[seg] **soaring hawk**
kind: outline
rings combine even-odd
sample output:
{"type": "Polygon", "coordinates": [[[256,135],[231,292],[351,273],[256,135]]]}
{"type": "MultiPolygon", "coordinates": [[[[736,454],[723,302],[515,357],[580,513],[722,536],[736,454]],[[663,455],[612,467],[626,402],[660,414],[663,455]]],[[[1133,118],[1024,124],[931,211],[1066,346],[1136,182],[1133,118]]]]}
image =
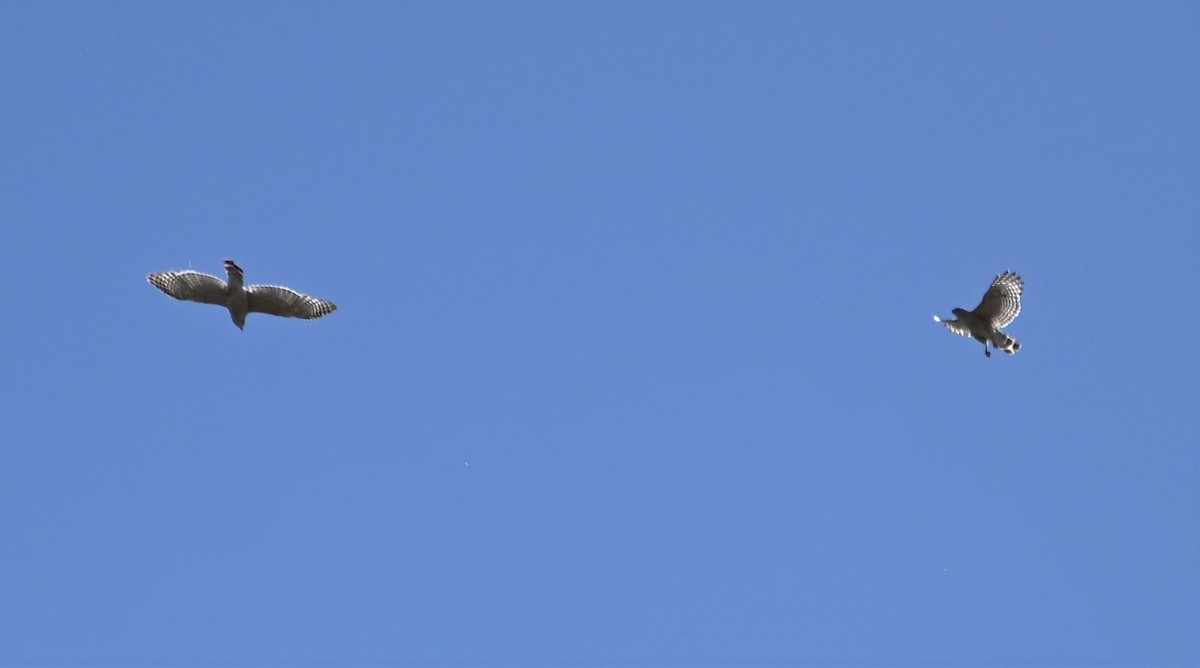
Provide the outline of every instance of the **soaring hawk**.
{"type": "Polygon", "coordinates": [[[338,307],[332,302],[302,294],[285,287],[270,285],[244,285],[244,271],[231,259],[224,262],[228,278],[228,283],[215,276],[190,270],[148,274],[147,281],[175,299],[219,305],[227,308],[235,325],[243,329],[248,313],[257,312],[278,316],[308,319],[316,319],[333,312],[338,307]]]}
{"type": "Polygon", "coordinates": [[[958,307],[953,310],[956,320],[944,320],[935,314],[934,321],[943,323],[952,333],[971,337],[984,344],[986,356],[990,357],[989,345],[1010,355],[1020,350],[1020,343],[1000,330],[1012,323],[1020,313],[1024,282],[1018,275],[1008,270],[995,278],[979,305],[972,312],[958,307]]]}

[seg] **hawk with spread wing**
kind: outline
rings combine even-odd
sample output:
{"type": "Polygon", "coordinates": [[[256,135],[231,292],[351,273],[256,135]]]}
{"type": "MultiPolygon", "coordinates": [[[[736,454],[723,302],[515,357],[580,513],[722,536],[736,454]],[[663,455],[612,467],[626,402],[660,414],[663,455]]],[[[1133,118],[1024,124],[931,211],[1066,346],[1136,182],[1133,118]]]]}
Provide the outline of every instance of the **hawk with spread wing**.
{"type": "Polygon", "coordinates": [[[943,323],[949,331],[958,335],[971,337],[984,344],[986,356],[990,357],[989,345],[1010,355],[1020,350],[1021,344],[1000,330],[1011,324],[1020,313],[1024,282],[1018,275],[1009,270],[995,278],[979,305],[972,312],[961,308],[955,308],[953,312],[956,318],[952,320],[944,320],[935,314],[934,321],[943,323]]]}
{"type": "Polygon", "coordinates": [[[270,285],[244,285],[244,271],[232,259],[224,262],[228,278],[228,283],[216,276],[189,270],[148,274],[147,281],[175,299],[219,305],[227,308],[235,325],[242,329],[249,313],[256,312],[285,317],[316,319],[333,312],[338,307],[332,302],[303,294],[285,287],[270,285]]]}

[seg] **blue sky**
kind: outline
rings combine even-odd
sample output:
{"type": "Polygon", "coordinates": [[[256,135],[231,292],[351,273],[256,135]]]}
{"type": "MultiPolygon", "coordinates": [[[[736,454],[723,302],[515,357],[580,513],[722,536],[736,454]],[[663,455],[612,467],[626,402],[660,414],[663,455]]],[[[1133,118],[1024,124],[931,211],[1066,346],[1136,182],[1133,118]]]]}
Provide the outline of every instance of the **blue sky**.
{"type": "Polygon", "coordinates": [[[0,443],[0,664],[769,665],[1195,665],[1200,655],[1200,452],[1197,447],[1200,130],[1200,8],[1194,3],[5,3],[0,5],[1,259],[7,280],[0,443]],[[218,308],[172,301],[144,281],[148,272],[190,267],[219,274],[225,257],[242,264],[250,282],[279,283],[338,302],[339,311],[315,323],[251,315],[243,333],[218,308]],[[930,317],[975,304],[993,276],[1010,268],[1027,280],[1023,314],[1010,328],[1023,350],[986,359],[978,343],[950,335],[930,317]]]}

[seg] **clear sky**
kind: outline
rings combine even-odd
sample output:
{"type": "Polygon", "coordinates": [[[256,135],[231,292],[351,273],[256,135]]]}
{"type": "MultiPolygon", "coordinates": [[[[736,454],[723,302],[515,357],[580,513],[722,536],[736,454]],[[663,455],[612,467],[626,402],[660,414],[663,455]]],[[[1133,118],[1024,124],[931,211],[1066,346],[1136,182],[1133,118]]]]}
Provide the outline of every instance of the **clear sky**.
{"type": "Polygon", "coordinates": [[[1192,2],[1022,2],[53,3],[0,3],[0,248],[6,309],[0,400],[0,664],[767,665],[1175,665],[1200,663],[1200,343],[1200,6],[1192,2]],[[173,301],[145,282],[146,273],[188,267],[220,275],[226,257],[243,265],[249,282],[279,283],[337,302],[339,311],[313,323],[252,314],[243,332],[217,307],[173,301]],[[1024,346],[1018,355],[985,357],[979,343],[950,334],[931,317],[976,304],[994,275],[1011,268],[1027,280],[1023,315],[1008,329],[1024,346]]]}

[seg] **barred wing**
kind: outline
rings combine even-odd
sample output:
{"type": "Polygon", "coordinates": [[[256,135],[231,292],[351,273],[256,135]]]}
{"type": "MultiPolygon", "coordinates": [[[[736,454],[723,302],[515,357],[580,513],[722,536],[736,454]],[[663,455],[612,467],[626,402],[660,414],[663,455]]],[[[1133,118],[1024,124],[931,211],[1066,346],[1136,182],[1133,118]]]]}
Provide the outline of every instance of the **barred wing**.
{"type": "Polygon", "coordinates": [[[1021,297],[1023,293],[1024,284],[1022,279],[1014,273],[1006,272],[996,277],[978,307],[974,310],[974,314],[989,322],[994,329],[1000,329],[1012,323],[1021,312],[1021,297]]]}
{"type": "Polygon", "coordinates": [[[966,337],[972,337],[973,335],[968,324],[961,319],[945,320],[935,315],[934,320],[943,324],[952,333],[966,337]]]}
{"type": "Polygon", "coordinates": [[[187,271],[152,273],[147,276],[148,282],[175,299],[226,306],[227,284],[216,276],[194,271],[187,271]]]}
{"type": "Polygon", "coordinates": [[[285,287],[268,285],[253,285],[246,288],[249,311],[264,313],[277,316],[307,319],[316,319],[333,312],[337,307],[333,302],[302,294],[285,287]]]}

